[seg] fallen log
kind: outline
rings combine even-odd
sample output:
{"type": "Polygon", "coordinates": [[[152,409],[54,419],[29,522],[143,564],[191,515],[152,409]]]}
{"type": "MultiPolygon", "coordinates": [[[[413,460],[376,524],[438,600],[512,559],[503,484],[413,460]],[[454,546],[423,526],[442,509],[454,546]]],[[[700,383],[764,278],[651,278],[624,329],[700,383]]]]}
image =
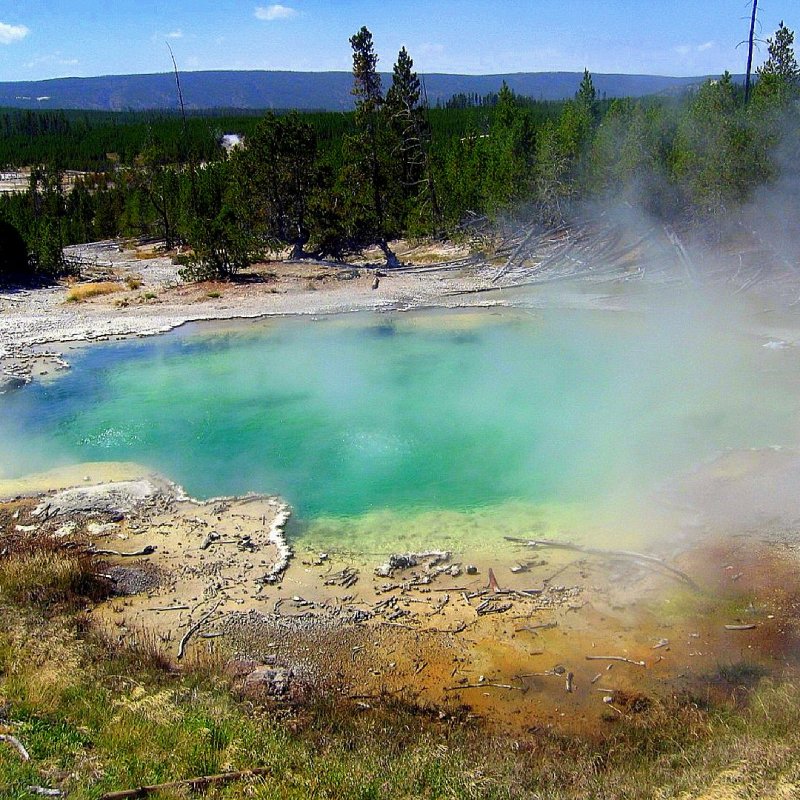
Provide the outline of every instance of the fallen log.
{"type": "Polygon", "coordinates": [[[742,631],[751,630],[755,629],[758,625],[750,623],[752,624],[725,624],[725,630],[732,631],[742,631]]]}
{"type": "Polygon", "coordinates": [[[514,629],[517,632],[528,631],[538,635],[538,630],[545,630],[552,629],[557,627],[557,622],[546,622],[532,625],[524,625],[514,629]]]}
{"type": "Polygon", "coordinates": [[[608,558],[625,558],[637,561],[655,564],[673,574],[696,591],[700,591],[700,588],[689,575],[656,556],[625,550],[610,550],[599,548],[588,547],[571,543],[550,541],[551,540],[531,540],[514,537],[503,537],[508,541],[525,545],[533,548],[538,547],[567,550],[608,558]]]}
{"type": "Polygon", "coordinates": [[[151,555],[156,551],[157,547],[153,545],[148,545],[138,551],[130,552],[124,552],[107,549],[96,549],[92,548],[89,552],[94,555],[121,557],[126,558],[147,556],[151,555]]]}
{"type": "Polygon", "coordinates": [[[510,690],[515,690],[524,692],[528,691],[525,688],[508,684],[493,683],[486,682],[482,683],[466,684],[459,686],[445,687],[443,690],[447,692],[452,691],[457,691],[466,689],[485,688],[489,687],[510,690]]]}
{"type": "Polygon", "coordinates": [[[192,635],[209,619],[223,601],[218,601],[200,620],[189,628],[180,641],[177,655],[177,659],[181,660],[185,653],[185,648],[192,635]]]}
{"type": "Polygon", "coordinates": [[[0,741],[4,741],[8,743],[16,749],[23,761],[30,761],[30,756],[26,749],[19,740],[15,736],[8,734],[0,734],[0,741]]]}
{"type": "Polygon", "coordinates": [[[100,796],[100,800],[128,800],[146,797],[153,794],[175,789],[186,788],[196,790],[203,789],[213,786],[219,786],[227,783],[270,774],[270,770],[266,768],[257,768],[250,770],[203,776],[160,784],[146,786],[120,791],[106,793],[100,796]]]}

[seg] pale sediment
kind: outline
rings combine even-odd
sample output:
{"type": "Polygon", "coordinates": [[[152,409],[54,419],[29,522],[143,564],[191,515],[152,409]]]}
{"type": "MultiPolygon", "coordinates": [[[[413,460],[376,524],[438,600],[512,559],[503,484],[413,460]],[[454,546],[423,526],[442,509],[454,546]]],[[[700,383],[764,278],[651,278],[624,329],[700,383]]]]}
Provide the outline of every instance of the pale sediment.
{"type": "MultiPolygon", "coordinates": [[[[0,293],[0,392],[13,388],[42,370],[60,369],[68,365],[57,348],[43,353],[44,347],[58,343],[84,342],[163,333],[192,321],[249,319],[273,315],[320,315],[358,311],[406,309],[429,305],[456,307],[467,304],[487,305],[487,299],[477,295],[468,301],[458,296],[489,286],[488,279],[471,270],[460,273],[400,272],[382,278],[379,290],[372,290],[372,273],[346,266],[270,263],[270,278],[254,283],[217,285],[217,290],[182,284],[170,259],[163,257],[143,261],[132,258],[111,258],[106,243],[98,243],[102,262],[119,283],[121,291],[81,303],[67,303],[68,287],[62,285],[39,289],[0,293]],[[126,288],[125,279],[135,277],[143,283],[135,290],[126,288]]],[[[93,246],[86,245],[82,247],[85,259],[93,246]]]]}

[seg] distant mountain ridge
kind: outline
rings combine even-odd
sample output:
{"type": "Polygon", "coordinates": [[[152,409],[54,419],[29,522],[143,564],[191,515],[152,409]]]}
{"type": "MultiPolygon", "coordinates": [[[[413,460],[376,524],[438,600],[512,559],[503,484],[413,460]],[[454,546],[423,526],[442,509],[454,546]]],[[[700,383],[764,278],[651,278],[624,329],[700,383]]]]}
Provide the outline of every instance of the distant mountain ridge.
{"type": "MultiPolygon", "coordinates": [[[[347,72],[217,71],[181,72],[182,88],[186,107],[193,110],[215,108],[349,110],[352,106],[352,75],[347,72]]],[[[113,111],[156,109],[174,109],[177,105],[174,73],[119,75],[83,78],[59,78],[41,81],[17,82],[0,82],[0,106],[22,108],[78,109],[113,111]]],[[[457,93],[477,93],[481,96],[498,90],[504,81],[518,94],[542,100],[557,100],[572,97],[578,88],[583,73],[576,72],[545,72],[487,75],[465,75],[434,73],[423,75],[430,104],[443,103],[457,93]]],[[[691,77],[612,74],[592,74],[597,93],[611,97],[638,97],[655,94],[675,94],[701,82],[709,76],[691,77]]],[[[390,85],[391,76],[384,73],[384,85],[390,85]]]]}

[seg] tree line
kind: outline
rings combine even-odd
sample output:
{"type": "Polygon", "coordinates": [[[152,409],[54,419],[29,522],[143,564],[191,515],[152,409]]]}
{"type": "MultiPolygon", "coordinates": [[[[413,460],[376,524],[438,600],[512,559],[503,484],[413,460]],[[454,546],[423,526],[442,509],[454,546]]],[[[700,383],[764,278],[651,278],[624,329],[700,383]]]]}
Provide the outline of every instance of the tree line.
{"type": "Polygon", "coordinates": [[[49,278],[64,269],[61,248],[67,244],[117,236],[149,234],[163,238],[169,247],[187,243],[193,254],[186,277],[229,276],[270,252],[291,248],[292,256],[341,258],[374,245],[382,249],[388,265],[397,263],[390,242],[400,236],[448,236],[459,230],[467,216],[499,217],[522,209],[542,225],[559,225],[586,199],[609,196],[635,205],[658,218],[715,231],[762,186],[792,173],[800,162],[800,73],[794,53],[794,34],[782,23],[768,43],[768,60],[759,68],[749,99],[728,73],[679,98],[599,99],[587,70],[573,100],[555,104],[518,97],[504,84],[494,97],[456,97],[444,108],[430,109],[410,54],[403,48],[396,58],[389,87],[383,86],[372,34],[364,27],[351,37],[355,110],[351,113],[271,113],[261,116],[118,118],[110,126],[96,116],[54,114],[34,122],[33,116],[1,120],[0,163],[9,144],[28,130],[32,147],[83,141],[103,150],[104,162],[66,192],[61,178],[67,159],[64,153],[33,169],[26,194],[0,196],[0,220],[15,230],[28,250],[28,270],[49,278]],[[247,145],[228,154],[218,145],[222,132],[242,132],[247,145]]]}

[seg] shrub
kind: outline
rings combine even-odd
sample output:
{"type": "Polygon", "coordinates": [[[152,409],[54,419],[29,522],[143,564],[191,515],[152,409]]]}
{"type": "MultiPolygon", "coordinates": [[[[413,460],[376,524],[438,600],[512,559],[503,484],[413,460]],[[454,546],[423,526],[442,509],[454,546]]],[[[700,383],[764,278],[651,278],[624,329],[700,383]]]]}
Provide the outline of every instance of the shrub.
{"type": "Polygon", "coordinates": [[[35,273],[30,262],[27,245],[18,230],[12,225],[6,222],[0,221],[0,285],[23,284],[29,283],[33,280],[35,273]]]}

